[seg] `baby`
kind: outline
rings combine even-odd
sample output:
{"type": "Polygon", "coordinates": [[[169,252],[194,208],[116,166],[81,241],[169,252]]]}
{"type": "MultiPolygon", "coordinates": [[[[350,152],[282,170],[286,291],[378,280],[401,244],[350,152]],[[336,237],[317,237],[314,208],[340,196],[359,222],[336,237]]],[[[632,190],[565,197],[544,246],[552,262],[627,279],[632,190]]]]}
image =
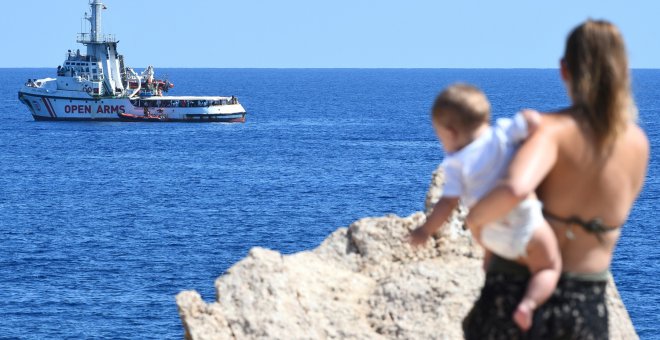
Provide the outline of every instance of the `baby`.
{"type": "MultiPolygon", "coordinates": [[[[446,154],[441,166],[445,175],[443,196],[436,204],[425,224],[414,230],[410,236],[410,242],[414,245],[424,244],[446,221],[460,200],[469,208],[492,189],[506,174],[510,162],[520,143],[532,133],[540,121],[540,115],[534,111],[525,111],[516,115],[511,119],[499,119],[494,126],[490,127],[490,105],[485,95],[478,89],[469,85],[458,84],[449,87],[440,93],[432,108],[432,123],[446,154]]],[[[556,239],[550,227],[543,218],[541,204],[535,197],[528,197],[500,221],[485,226],[481,232],[473,231],[474,238],[486,249],[485,265],[493,252],[500,257],[524,263],[532,274],[527,289],[513,316],[514,321],[524,332],[531,327],[533,310],[547,300],[555,288],[560,275],[561,263],[556,239]]]]}

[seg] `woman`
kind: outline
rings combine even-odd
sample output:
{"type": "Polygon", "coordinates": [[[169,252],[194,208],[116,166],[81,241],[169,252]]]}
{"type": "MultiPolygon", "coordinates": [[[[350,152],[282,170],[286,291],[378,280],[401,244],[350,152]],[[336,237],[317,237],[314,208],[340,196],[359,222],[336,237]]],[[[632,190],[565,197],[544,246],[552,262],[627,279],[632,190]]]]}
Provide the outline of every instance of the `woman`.
{"type": "Polygon", "coordinates": [[[562,111],[544,115],[540,127],[521,147],[510,166],[508,178],[472,208],[466,222],[475,237],[479,237],[481,226],[502,216],[534,190],[544,205],[544,215],[555,231],[562,257],[563,274],[553,295],[546,301],[535,301],[529,305],[531,328],[520,329],[513,323],[512,316],[517,303],[524,297],[530,298],[525,289],[530,275],[523,265],[498,258],[493,259],[488,267],[485,284],[479,299],[464,321],[465,338],[471,339],[507,338],[512,339],[525,337],[547,339],[562,338],[585,339],[608,339],[608,331],[605,289],[614,248],[632,206],[642,187],[649,157],[649,144],[646,136],[636,123],[636,111],[630,89],[630,79],[624,43],[618,29],[609,22],[589,20],[573,30],[566,43],[565,55],[561,62],[561,74],[573,105],[562,111]]]}

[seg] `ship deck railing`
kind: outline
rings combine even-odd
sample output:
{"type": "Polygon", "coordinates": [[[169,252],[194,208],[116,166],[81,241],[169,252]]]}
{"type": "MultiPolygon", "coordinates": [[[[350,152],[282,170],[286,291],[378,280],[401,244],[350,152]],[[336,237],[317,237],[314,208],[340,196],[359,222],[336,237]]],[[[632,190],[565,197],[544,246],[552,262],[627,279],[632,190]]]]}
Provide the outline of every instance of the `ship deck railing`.
{"type": "Polygon", "coordinates": [[[84,55],[77,53],[79,52],[74,52],[70,51],[72,52],[67,52],[65,55],[65,59],[66,61],[87,62],[96,62],[98,61],[96,57],[94,56],[84,55]]]}
{"type": "Polygon", "coordinates": [[[156,107],[160,108],[171,107],[205,107],[218,106],[238,104],[238,100],[234,97],[233,98],[212,100],[177,100],[155,99],[135,99],[131,100],[132,104],[137,107],[156,107]]]}
{"type": "Polygon", "coordinates": [[[78,33],[77,40],[78,43],[86,44],[101,43],[115,43],[117,42],[116,37],[117,36],[109,34],[105,35],[102,35],[100,40],[96,41],[92,40],[92,37],[90,33],[78,33]]]}

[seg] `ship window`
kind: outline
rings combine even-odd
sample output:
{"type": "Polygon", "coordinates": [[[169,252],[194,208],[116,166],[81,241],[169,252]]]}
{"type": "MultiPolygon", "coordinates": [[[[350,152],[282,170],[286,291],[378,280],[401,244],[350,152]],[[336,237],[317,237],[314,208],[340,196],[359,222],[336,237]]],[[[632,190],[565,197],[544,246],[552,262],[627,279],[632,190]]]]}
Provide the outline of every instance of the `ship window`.
{"type": "Polygon", "coordinates": [[[92,73],[97,73],[97,69],[92,69],[92,73]]]}

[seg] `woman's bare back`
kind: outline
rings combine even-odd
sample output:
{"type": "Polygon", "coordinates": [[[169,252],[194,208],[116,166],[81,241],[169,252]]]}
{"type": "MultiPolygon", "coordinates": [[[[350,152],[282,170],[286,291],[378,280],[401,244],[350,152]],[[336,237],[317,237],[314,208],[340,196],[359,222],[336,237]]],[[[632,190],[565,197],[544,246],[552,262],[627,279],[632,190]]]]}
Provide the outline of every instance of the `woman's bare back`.
{"type": "MultiPolygon", "coordinates": [[[[622,134],[615,141],[609,154],[599,158],[587,131],[583,130],[569,111],[545,115],[539,132],[556,146],[556,162],[536,191],[544,205],[544,209],[553,215],[565,218],[576,217],[583,221],[592,221],[598,218],[604,226],[619,227],[625,222],[633,203],[640,191],[645,177],[649,154],[649,143],[643,131],[634,123],[630,123],[622,134]]],[[[620,233],[620,229],[596,234],[586,231],[579,225],[561,222],[548,218],[558,238],[563,261],[563,270],[567,272],[586,273],[602,271],[609,267],[613,250],[620,233]]]]}

